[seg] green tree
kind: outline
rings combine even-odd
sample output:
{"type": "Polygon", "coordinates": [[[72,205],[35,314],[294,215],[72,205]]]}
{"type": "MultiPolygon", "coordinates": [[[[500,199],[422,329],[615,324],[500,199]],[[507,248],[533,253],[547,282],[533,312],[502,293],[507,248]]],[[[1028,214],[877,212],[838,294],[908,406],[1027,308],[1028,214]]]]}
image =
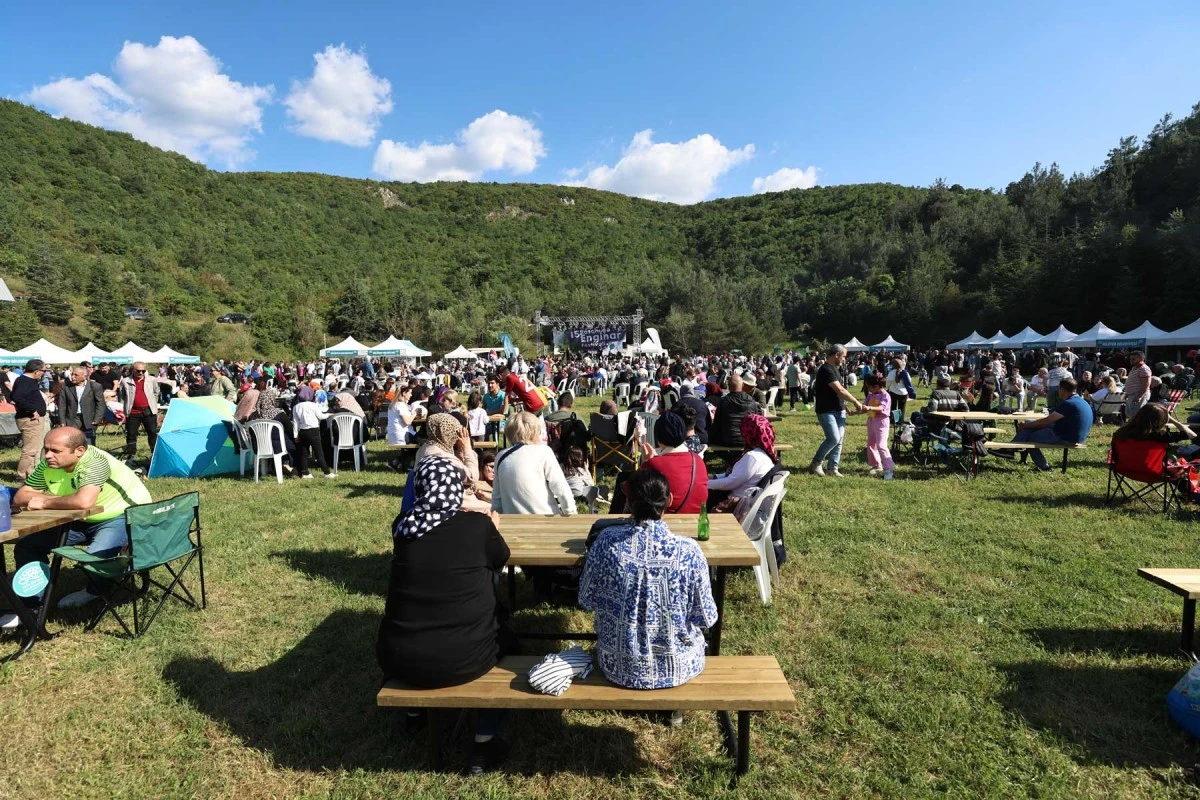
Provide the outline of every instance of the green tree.
{"type": "Polygon", "coordinates": [[[366,282],[362,280],[354,280],[334,303],[330,311],[329,320],[331,329],[334,334],[342,336],[352,336],[360,340],[375,336],[381,327],[380,319],[374,299],[366,282]]]}
{"type": "Polygon", "coordinates": [[[85,318],[92,326],[95,333],[94,340],[103,347],[111,347],[121,343],[114,341],[125,323],[124,303],[111,265],[102,261],[98,261],[89,273],[86,289],[87,297],[87,311],[85,318]]]}
{"type": "Polygon", "coordinates": [[[20,349],[36,341],[41,335],[41,328],[36,314],[30,303],[22,300],[14,302],[0,302],[0,347],[10,350],[20,349]]]}
{"type": "Polygon", "coordinates": [[[43,244],[35,275],[31,281],[31,289],[30,302],[40,321],[47,325],[61,325],[69,322],[73,314],[60,264],[56,258],[52,258],[48,248],[43,244]]]}
{"type": "Polygon", "coordinates": [[[183,346],[184,332],[179,322],[171,315],[155,311],[150,313],[149,318],[142,323],[134,338],[137,343],[148,350],[156,350],[165,345],[173,347],[183,346]]]}

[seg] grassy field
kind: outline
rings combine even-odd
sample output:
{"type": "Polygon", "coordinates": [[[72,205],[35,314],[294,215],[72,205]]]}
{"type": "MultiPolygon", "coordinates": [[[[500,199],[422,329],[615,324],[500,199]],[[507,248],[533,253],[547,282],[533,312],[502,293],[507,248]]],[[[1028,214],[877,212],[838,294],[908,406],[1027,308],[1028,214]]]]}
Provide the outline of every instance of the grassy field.
{"type": "MultiPolygon", "coordinates": [[[[1065,476],[991,459],[980,478],[969,483],[900,465],[891,484],[866,475],[862,418],[852,419],[841,481],[793,474],[785,502],[788,561],[773,607],[759,604],[750,573],[736,574],[728,589],[725,654],[776,654],[800,701],[794,713],[763,716],[756,724],[751,771],[735,789],[713,717],[693,713],[681,729],[614,713],[513,714],[506,733],[515,746],[504,771],[478,780],[427,771],[424,737],[408,741],[373,703],[380,676],[372,652],[388,574],[389,522],[398,510],[402,478],[385,469],[376,443],[366,472],[343,471],[336,480],[256,484],[239,478],[152,481],[155,498],[200,487],[210,608],[201,613],[170,606],[141,641],[117,639],[113,622],[85,634],[77,614],[53,619],[64,634],[0,671],[0,721],[9,743],[0,767],[0,798],[549,797],[1096,796],[1179,797],[1197,794],[1181,768],[1198,760],[1195,745],[1166,715],[1165,695],[1189,664],[1175,649],[1181,610],[1175,597],[1136,578],[1138,566],[1196,566],[1195,520],[1103,507],[1107,429],[1099,429],[1065,476]]],[[[799,474],[820,438],[814,414],[788,414],[777,426],[780,441],[798,445],[784,460],[799,474]]],[[[518,626],[563,624],[566,611],[545,607],[518,614],[518,626]]],[[[12,483],[16,452],[1,455],[0,481],[12,483]]],[[[66,572],[60,591],[76,589],[80,578],[66,572]]]]}

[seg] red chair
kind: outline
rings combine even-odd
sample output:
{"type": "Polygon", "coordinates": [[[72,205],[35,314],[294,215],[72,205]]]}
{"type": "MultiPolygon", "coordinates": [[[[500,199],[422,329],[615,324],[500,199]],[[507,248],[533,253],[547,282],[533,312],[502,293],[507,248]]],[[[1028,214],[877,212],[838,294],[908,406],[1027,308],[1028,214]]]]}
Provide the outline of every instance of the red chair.
{"type": "Polygon", "coordinates": [[[1132,439],[1114,439],[1108,456],[1109,469],[1105,503],[1110,504],[1116,501],[1139,500],[1148,508],[1156,511],[1161,499],[1161,510],[1164,514],[1174,505],[1179,507],[1179,495],[1177,485],[1180,476],[1168,469],[1168,446],[1164,443],[1132,439]]]}
{"type": "Polygon", "coordinates": [[[1185,390],[1177,389],[1169,391],[1166,403],[1167,409],[1169,414],[1173,414],[1176,408],[1184,398],[1186,393],[1185,390]]]}

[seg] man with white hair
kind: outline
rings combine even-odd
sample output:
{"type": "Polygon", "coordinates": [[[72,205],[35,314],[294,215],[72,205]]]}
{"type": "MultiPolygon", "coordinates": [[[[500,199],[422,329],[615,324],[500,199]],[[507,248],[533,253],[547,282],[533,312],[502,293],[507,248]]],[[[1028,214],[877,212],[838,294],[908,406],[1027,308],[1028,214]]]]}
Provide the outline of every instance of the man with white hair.
{"type": "Polygon", "coordinates": [[[70,373],[70,383],[62,388],[58,401],[59,411],[62,424],[80,429],[84,434],[89,445],[95,445],[95,427],[104,420],[106,409],[103,389],[100,384],[87,378],[87,368],[83,365],[72,367],[70,373]]]}

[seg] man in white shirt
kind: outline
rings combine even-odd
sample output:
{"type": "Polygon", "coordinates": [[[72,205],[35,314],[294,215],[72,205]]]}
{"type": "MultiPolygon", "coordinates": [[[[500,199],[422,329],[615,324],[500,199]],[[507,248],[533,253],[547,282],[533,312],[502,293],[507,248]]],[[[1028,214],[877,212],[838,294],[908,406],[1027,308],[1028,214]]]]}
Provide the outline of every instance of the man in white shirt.
{"type": "Polygon", "coordinates": [[[299,477],[309,479],[314,476],[308,471],[309,449],[315,450],[316,458],[326,478],[335,478],[326,460],[321,435],[320,422],[329,418],[329,414],[321,410],[315,401],[302,401],[293,408],[292,413],[296,446],[296,467],[299,477]]]}

